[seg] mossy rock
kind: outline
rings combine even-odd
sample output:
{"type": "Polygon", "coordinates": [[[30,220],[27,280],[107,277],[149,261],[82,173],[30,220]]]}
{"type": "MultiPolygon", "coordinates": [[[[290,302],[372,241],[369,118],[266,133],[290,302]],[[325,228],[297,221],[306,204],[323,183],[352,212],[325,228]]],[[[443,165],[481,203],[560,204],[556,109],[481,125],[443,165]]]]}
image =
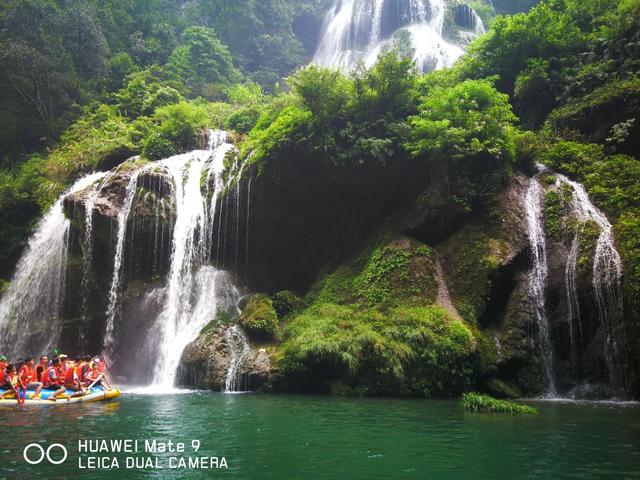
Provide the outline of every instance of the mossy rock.
{"type": "Polygon", "coordinates": [[[257,340],[271,340],[276,338],[278,333],[279,323],[278,316],[271,300],[267,295],[259,294],[248,299],[238,320],[249,336],[257,340]]]}

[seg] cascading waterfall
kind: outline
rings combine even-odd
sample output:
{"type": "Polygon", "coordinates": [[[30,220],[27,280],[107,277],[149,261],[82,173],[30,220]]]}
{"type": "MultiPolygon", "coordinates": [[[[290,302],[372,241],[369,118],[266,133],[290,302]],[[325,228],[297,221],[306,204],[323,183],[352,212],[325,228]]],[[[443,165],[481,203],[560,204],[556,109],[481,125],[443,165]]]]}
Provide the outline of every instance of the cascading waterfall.
{"type": "MultiPolygon", "coordinates": [[[[188,343],[195,339],[202,328],[216,317],[217,312],[231,309],[237,302],[239,294],[232,282],[229,274],[208,264],[210,248],[213,244],[213,227],[216,205],[220,201],[225,190],[223,175],[225,154],[232,148],[222,132],[210,132],[210,138],[216,139],[209,143],[213,151],[197,151],[163,160],[161,164],[173,178],[176,206],[176,219],[173,233],[171,259],[164,306],[156,322],[158,345],[157,359],[154,374],[154,385],[172,388],[182,352],[188,343]],[[213,183],[213,193],[208,186],[203,196],[200,181],[207,167],[206,184],[213,183]],[[212,195],[209,203],[206,195],[212,195]]],[[[231,329],[241,332],[240,327],[234,324],[231,329]]],[[[238,361],[230,360],[230,364],[239,365],[238,361]]]]}
{"type": "MultiPolygon", "coordinates": [[[[313,60],[317,64],[329,67],[351,70],[361,61],[368,67],[374,64],[380,53],[391,48],[397,48],[402,52],[411,51],[410,55],[419,70],[426,71],[451,66],[463,53],[463,48],[445,41],[442,37],[446,6],[444,0],[410,0],[392,3],[388,0],[336,0],[325,19],[321,40],[313,60]]],[[[484,33],[484,25],[473,9],[469,8],[474,14],[474,28],[470,35],[475,36],[484,33]]]]}
{"type": "MultiPolygon", "coordinates": [[[[610,373],[614,372],[617,367],[616,363],[620,352],[620,347],[616,330],[621,327],[623,315],[623,305],[621,281],[622,277],[622,262],[620,256],[615,247],[613,233],[613,227],[607,218],[590,200],[584,186],[567,178],[566,176],[557,174],[557,186],[568,185],[572,191],[572,200],[571,204],[572,214],[578,222],[592,221],[597,225],[600,231],[596,244],[593,260],[592,281],[598,312],[599,321],[605,332],[605,356],[610,373]]],[[[579,230],[574,234],[565,272],[566,276],[567,296],[569,307],[568,318],[572,344],[577,343],[573,326],[576,322],[581,335],[580,311],[577,298],[576,285],[576,270],[579,242],[579,230]]]]}
{"type": "Polygon", "coordinates": [[[249,341],[239,325],[235,324],[229,327],[224,335],[230,350],[229,366],[225,380],[224,392],[235,392],[243,389],[242,381],[240,373],[240,369],[248,357],[249,351],[249,341]]]}
{"type": "Polygon", "coordinates": [[[0,301],[0,347],[6,355],[13,357],[24,354],[27,347],[41,351],[46,351],[52,347],[59,333],[61,300],[64,294],[70,222],[65,216],[63,208],[63,200],[66,195],[84,190],[102,178],[105,173],[92,173],[78,180],[69,190],[59,197],[39,223],[35,232],[29,240],[27,248],[19,261],[12,280],[0,301]],[[27,336],[24,332],[30,332],[33,336],[27,336]],[[42,326],[47,326],[46,331],[42,331],[42,326]]]}
{"type": "Polygon", "coordinates": [[[539,333],[541,352],[548,384],[547,396],[556,397],[556,391],[554,369],[554,357],[553,348],[550,337],[548,317],[547,318],[545,289],[547,284],[548,269],[547,262],[546,239],[544,228],[543,203],[543,190],[536,176],[531,179],[525,198],[524,204],[528,235],[532,253],[533,267],[529,275],[529,281],[528,285],[529,295],[533,304],[539,333]]]}

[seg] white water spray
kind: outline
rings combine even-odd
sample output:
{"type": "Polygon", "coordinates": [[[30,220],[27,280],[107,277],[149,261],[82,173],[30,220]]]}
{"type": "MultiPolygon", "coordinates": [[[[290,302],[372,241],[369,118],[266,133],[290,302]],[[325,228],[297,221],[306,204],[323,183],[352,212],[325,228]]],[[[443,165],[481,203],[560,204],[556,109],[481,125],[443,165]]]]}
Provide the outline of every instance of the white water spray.
{"type": "Polygon", "coordinates": [[[228,310],[236,304],[239,294],[227,273],[207,264],[212,238],[215,207],[219,197],[224,191],[223,175],[225,154],[232,148],[221,133],[211,132],[210,138],[218,139],[209,143],[213,151],[203,150],[169,158],[160,162],[173,179],[175,195],[176,219],[173,233],[170,269],[166,287],[167,291],[163,309],[156,322],[158,349],[153,383],[157,386],[173,387],[176,371],[183,351],[187,344],[194,340],[205,325],[216,318],[218,312],[228,310]],[[208,165],[207,179],[213,182],[212,197],[207,210],[207,191],[203,196],[200,181],[208,165]]]}
{"type": "Polygon", "coordinates": [[[249,341],[239,325],[235,324],[229,327],[224,335],[230,350],[229,366],[225,380],[224,392],[234,392],[242,390],[242,377],[240,371],[249,354],[249,341]]]}
{"type": "MultiPolygon", "coordinates": [[[[388,7],[385,0],[337,0],[325,18],[322,36],[313,61],[322,66],[352,70],[361,60],[367,68],[374,64],[379,54],[386,50],[396,48],[403,52],[410,51],[410,55],[419,70],[426,71],[451,66],[463,53],[463,49],[444,40],[442,35],[445,15],[445,0],[411,0],[405,6],[393,9],[388,7]]],[[[485,32],[480,18],[473,12],[475,20],[475,29],[469,35],[476,36],[485,32]]]]}

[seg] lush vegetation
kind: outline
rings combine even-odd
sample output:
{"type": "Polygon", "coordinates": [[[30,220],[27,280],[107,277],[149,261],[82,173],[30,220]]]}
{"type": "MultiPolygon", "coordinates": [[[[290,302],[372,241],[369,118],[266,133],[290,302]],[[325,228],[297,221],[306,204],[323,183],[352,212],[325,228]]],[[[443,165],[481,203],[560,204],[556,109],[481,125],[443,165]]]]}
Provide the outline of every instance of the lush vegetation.
{"type": "MultiPolygon", "coordinates": [[[[610,217],[623,260],[627,315],[640,326],[640,130],[640,0],[555,0],[510,2],[526,12],[494,19],[489,30],[452,69],[419,76],[410,60],[393,51],[383,53],[373,68],[344,73],[304,64],[315,47],[314,30],[327,6],[323,0],[292,2],[266,0],[171,2],[166,0],[104,1],[11,0],[0,5],[0,220],[0,277],[8,278],[36,217],[78,176],[94,169],[111,169],[137,153],[150,161],[191,149],[201,142],[204,128],[231,129],[242,159],[262,173],[285,160],[330,171],[337,183],[357,177],[350,189],[363,204],[381,193],[366,183],[372,172],[394,172],[388,188],[399,190],[430,175],[439,177],[446,207],[473,219],[439,245],[438,252],[455,260],[444,266],[453,299],[463,320],[435,305],[434,250],[420,243],[390,243],[390,236],[371,246],[361,257],[332,269],[302,300],[289,292],[255,297],[248,302],[240,322],[258,339],[283,337],[277,365],[286,378],[320,378],[326,388],[366,394],[450,395],[474,386],[479,368],[491,355],[479,326],[504,245],[487,231],[495,216],[495,199],[516,169],[531,172],[536,161],[583,182],[593,200],[610,217]]],[[[545,197],[547,234],[559,241],[566,194],[553,191],[545,197]]],[[[581,230],[582,251],[593,249],[593,225],[573,225],[581,230]]],[[[495,2],[497,8],[507,13],[507,2],[495,2]]],[[[585,269],[589,259],[580,257],[578,265],[585,269]]]]}
{"type": "Polygon", "coordinates": [[[279,351],[279,370],[287,387],[363,395],[449,396],[465,390],[473,383],[475,365],[478,360],[477,339],[468,326],[441,307],[433,305],[436,290],[430,250],[426,246],[406,240],[391,243],[364,253],[351,265],[341,267],[327,276],[312,290],[307,299],[308,308],[287,316],[283,343],[279,351]]]}
{"type": "Polygon", "coordinates": [[[462,400],[463,408],[468,411],[476,413],[502,413],[531,415],[539,413],[534,406],[525,405],[510,401],[496,399],[488,395],[484,395],[473,392],[463,393],[462,400]]]}

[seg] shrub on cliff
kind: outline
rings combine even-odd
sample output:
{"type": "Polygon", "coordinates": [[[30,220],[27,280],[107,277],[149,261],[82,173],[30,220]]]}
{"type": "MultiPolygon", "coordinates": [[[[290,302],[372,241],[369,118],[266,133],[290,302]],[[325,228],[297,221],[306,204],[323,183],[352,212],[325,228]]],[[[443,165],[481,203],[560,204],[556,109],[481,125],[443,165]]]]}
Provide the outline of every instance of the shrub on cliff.
{"type": "Polygon", "coordinates": [[[511,109],[508,96],[497,92],[491,80],[468,80],[453,86],[438,86],[428,89],[419,106],[419,114],[410,118],[411,130],[409,140],[404,144],[413,157],[429,160],[442,159],[450,162],[457,173],[453,179],[456,199],[467,207],[477,201],[491,198],[509,175],[514,161],[515,147],[513,124],[517,119],[511,109]]]}

